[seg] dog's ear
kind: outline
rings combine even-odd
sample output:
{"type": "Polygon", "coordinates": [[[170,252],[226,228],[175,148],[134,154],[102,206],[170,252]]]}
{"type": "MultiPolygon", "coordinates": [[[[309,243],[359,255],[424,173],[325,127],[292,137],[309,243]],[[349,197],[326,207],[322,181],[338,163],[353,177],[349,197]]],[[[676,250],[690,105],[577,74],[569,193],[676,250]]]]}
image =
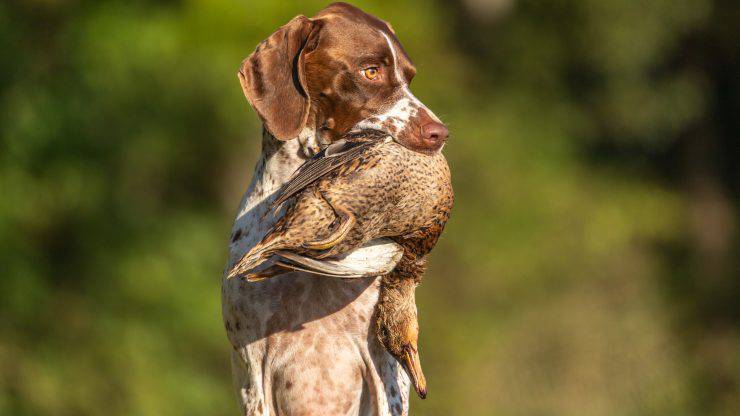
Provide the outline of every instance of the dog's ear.
{"type": "Polygon", "coordinates": [[[244,60],[238,72],[239,79],[246,97],[272,135],[281,140],[294,139],[306,124],[310,108],[310,101],[303,84],[304,79],[301,56],[307,41],[315,45],[321,24],[304,16],[297,16],[285,25],[281,27],[267,39],[261,43],[251,55],[244,60]]]}

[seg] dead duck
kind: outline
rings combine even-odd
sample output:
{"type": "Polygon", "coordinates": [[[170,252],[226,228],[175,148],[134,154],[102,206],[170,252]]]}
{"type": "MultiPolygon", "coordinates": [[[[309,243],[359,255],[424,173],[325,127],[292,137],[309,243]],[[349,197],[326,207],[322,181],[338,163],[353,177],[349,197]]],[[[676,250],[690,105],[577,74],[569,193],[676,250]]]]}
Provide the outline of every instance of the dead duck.
{"type": "Polygon", "coordinates": [[[453,195],[448,164],[439,150],[425,154],[401,146],[385,133],[370,130],[349,134],[328,147],[304,164],[279,192],[273,204],[276,208],[290,200],[285,213],[260,242],[242,257],[229,272],[229,278],[240,276],[255,282],[293,269],[331,276],[346,277],[332,265],[331,259],[346,254],[372,240],[383,237],[389,238],[403,247],[403,255],[393,270],[382,278],[376,318],[376,333],[380,342],[402,365],[410,377],[419,396],[426,397],[426,382],[421,368],[418,351],[418,325],[415,301],[415,289],[426,267],[426,256],[435,245],[449,217],[453,201],[453,195]]]}

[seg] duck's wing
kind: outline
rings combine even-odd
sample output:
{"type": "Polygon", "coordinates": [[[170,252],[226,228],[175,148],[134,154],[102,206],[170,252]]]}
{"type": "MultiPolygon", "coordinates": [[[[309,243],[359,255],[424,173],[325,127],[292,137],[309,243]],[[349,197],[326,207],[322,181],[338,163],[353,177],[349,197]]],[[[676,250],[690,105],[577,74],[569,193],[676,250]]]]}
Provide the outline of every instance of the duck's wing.
{"type": "Polygon", "coordinates": [[[401,246],[387,238],[381,238],[367,243],[363,246],[339,258],[331,260],[318,260],[287,251],[277,251],[273,258],[275,264],[297,271],[302,271],[321,276],[344,278],[357,278],[384,275],[393,270],[403,254],[403,250],[401,246]]]}
{"type": "Polygon", "coordinates": [[[333,143],[312,158],[305,162],[287,183],[279,190],[276,198],[272,204],[272,208],[278,207],[284,202],[304,189],[315,181],[337,168],[357,158],[361,155],[368,149],[376,145],[381,141],[374,136],[363,140],[351,140],[343,139],[333,143]]]}

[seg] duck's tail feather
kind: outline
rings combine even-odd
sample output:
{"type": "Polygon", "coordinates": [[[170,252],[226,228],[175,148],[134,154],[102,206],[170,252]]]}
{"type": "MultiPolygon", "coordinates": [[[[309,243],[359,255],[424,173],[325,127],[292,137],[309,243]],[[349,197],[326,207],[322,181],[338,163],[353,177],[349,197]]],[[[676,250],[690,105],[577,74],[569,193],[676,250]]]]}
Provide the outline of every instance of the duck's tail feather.
{"type": "Polygon", "coordinates": [[[273,239],[269,241],[259,243],[243,256],[230,270],[227,275],[228,279],[241,276],[248,275],[249,272],[259,266],[267,260],[275,250],[279,249],[279,239],[273,239]]]}

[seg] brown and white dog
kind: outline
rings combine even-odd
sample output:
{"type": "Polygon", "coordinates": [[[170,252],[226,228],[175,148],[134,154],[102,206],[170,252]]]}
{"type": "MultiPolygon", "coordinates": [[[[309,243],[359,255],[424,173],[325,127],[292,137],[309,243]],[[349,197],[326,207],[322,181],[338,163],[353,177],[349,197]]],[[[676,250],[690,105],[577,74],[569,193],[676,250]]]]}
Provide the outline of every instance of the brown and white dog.
{"type": "MultiPolygon", "coordinates": [[[[262,154],[240,206],[231,237],[230,258],[226,271],[264,235],[276,219],[268,209],[274,193],[307,158],[348,130],[371,128],[388,132],[407,147],[422,152],[439,149],[448,137],[447,127],[411,93],[408,86],[416,71],[389,24],[345,3],[334,3],[310,19],[299,15],[270,36],[241,64],[238,74],[244,93],[264,124],[262,154]]],[[[222,280],[222,311],[227,334],[233,347],[232,364],[235,386],[243,415],[399,415],[408,413],[409,379],[394,358],[379,345],[371,325],[378,292],[378,278],[343,280],[293,273],[250,284],[236,279],[222,280]]],[[[388,240],[377,240],[350,254],[341,262],[345,267],[381,275],[391,271],[400,257],[400,248],[388,240]]]]}

